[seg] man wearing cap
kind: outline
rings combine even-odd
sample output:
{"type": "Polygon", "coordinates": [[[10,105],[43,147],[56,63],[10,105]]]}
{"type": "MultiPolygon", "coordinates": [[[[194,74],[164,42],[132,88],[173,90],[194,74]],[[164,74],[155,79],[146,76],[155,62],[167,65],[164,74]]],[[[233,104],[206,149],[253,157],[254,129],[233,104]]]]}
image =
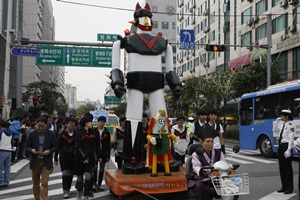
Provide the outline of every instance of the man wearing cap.
{"type": "Polygon", "coordinates": [[[202,147],[199,147],[192,155],[192,162],[193,172],[191,177],[192,177],[188,182],[187,184],[189,188],[192,188],[194,194],[196,199],[199,200],[210,200],[213,198],[210,192],[209,188],[213,187],[211,180],[212,174],[203,173],[202,168],[202,166],[211,166],[215,163],[221,160],[225,160],[225,157],[223,153],[219,150],[213,148],[214,146],[214,137],[213,130],[207,126],[204,126],[202,134],[202,138],[203,142],[201,142],[202,147]]]}
{"type": "Polygon", "coordinates": [[[207,115],[208,117],[208,112],[205,110],[201,109],[197,111],[198,120],[195,122],[194,123],[192,127],[191,128],[190,134],[190,138],[193,138],[194,135],[199,138],[200,140],[196,140],[194,138],[194,144],[196,143],[200,143],[200,142],[201,139],[202,141],[202,131],[203,127],[206,123],[207,115]]]}
{"type": "Polygon", "coordinates": [[[217,149],[222,150],[222,151],[225,155],[225,148],[223,136],[224,131],[222,126],[221,125],[221,124],[216,123],[217,115],[218,113],[216,109],[211,109],[209,112],[209,122],[205,125],[211,127],[212,131],[213,129],[214,139],[214,148],[217,149]]]}
{"type": "Polygon", "coordinates": [[[293,145],[294,139],[295,130],[294,126],[292,122],[292,118],[291,111],[286,109],[285,109],[281,111],[281,117],[276,119],[276,120],[273,127],[273,132],[278,132],[280,133],[278,143],[279,144],[278,149],[279,168],[280,172],[280,176],[282,185],[281,189],[276,192],[287,194],[291,194],[293,190],[293,178],[292,159],[292,155],[291,150],[293,145]]]}

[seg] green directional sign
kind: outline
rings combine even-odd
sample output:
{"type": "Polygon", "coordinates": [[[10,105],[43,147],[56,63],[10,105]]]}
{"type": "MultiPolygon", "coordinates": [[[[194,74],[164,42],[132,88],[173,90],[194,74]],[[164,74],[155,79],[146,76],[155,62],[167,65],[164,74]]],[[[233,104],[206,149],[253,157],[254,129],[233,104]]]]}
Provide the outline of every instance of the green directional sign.
{"type": "Polygon", "coordinates": [[[108,34],[98,33],[97,36],[97,41],[109,41],[113,42],[117,40],[118,40],[118,35],[116,34],[108,34]]]}
{"type": "Polygon", "coordinates": [[[41,50],[41,56],[36,58],[36,65],[59,66],[73,66],[94,67],[111,67],[112,63],[112,49],[98,48],[63,47],[41,46],[37,48],[41,50]]]}
{"type": "Polygon", "coordinates": [[[93,49],[92,52],[93,61],[92,65],[94,66],[107,67],[111,67],[112,57],[112,50],[110,49],[102,49],[98,48],[100,49],[93,49]]]}
{"type": "Polygon", "coordinates": [[[65,65],[68,66],[91,66],[91,61],[90,56],[91,48],[64,48],[65,52],[65,65]]]}
{"type": "Polygon", "coordinates": [[[63,47],[55,47],[49,46],[44,48],[38,47],[39,48],[41,52],[40,57],[37,57],[36,60],[36,64],[39,65],[60,65],[60,66],[64,65],[64,59],[63,54],[64,56],[63,47]]]}
{"type": "Polygon", "coordinates": [[[106,105],[117,104],[121,104],[121,98],[119,98],[115,96],[105,96],[104,99],[106,105]]]}

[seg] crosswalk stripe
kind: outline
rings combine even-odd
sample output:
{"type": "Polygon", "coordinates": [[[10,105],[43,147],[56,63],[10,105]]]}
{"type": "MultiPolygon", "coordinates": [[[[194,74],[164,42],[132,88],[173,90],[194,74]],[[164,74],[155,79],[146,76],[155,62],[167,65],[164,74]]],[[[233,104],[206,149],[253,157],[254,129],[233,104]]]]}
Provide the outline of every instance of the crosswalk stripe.
{"type": "MultiPolygon", "coordinates": [[[[10,183],[10,185],[19,183],[28,181],[32,181],[32,177],[28,177],[28,178],[19,179],[10,181],[9,185],[10,183]]],[[[63,174],[60,172],[56,173],[54,173],[50,175],[50,178],[58,176],[61,176],[63,174]]]]}
{"type": "MultiPolygon", "coordinates": [[[[28,186],[23,186],[15,188],[8,189],[0,191],[0,195],[11,193],[17,191],[22,191],[32,189],[32,185],[26,185],[28,186]]],[[[57,180],[52,180],[48,182],[48,186],[53,185],[60,183],[62,183],[62,179],[55,179],[57,180]]],[[[74,177],[73,180],[77,180],[77,177],[74,177]]]]}
{"type": "Polygon", "coordinates": [[[25,159],[23,159],[19,161],[11,166],[11,171],[9,172],[13,173],[16,173],[25,166],[29,163],[29,160],[25,159]]]}
{"type": "Polygon", "coordinates": [[[113,163],[116,168],[117,168],[117,162],[115,162],[115,156],[111,156],[111,159],[110,159],[112,163],[113,163]]]}
{"type": "Polygon", "coordinates": [[[264,197],[259,199],[260,200],[276,200],[274,199],[279,200],[287,200],[296,195],[298,193],[286,194],[275,192],[272,193],[264,197]]]}
{"type": "MultiPolygon", "coordinates": [[[[277,163],[277,162],[270,160],[266,160],[258,158],[248,157],[250,156],[245,156],[237,154],[234,154],[236,155],[232,155],[237,158],[241,158],[244,159],[258,162],[268,164],[277,163]]],[[[232,153],[229,153],[230,156],[232,153]]]]}

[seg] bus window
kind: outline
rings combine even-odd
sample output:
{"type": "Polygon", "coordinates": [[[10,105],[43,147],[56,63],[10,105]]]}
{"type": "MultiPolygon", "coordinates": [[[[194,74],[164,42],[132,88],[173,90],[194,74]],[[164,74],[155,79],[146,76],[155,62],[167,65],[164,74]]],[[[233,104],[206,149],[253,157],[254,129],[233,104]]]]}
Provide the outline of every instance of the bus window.
{"type": "Polygon", "coordinates": [[[267,119],[271,117],[271,109],[270,98],[267,97],[269,96],[261,96],[263,97],[259,97],[255,98],[255,119],[267,119]]]}
{"type": "Polygon", "coordinates": [[[245,99],[241,100],[241,107],[240,111],[241,125],[243,126],[247,126],[251,124],[252,122],[253,117],[252,116],[252,98],[250,99],[245,99]]]}

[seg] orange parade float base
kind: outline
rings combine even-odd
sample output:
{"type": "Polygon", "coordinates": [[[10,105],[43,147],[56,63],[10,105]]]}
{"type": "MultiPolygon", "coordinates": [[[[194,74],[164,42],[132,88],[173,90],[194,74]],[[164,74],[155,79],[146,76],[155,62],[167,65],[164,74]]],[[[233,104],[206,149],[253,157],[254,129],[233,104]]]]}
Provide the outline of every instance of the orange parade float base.
{"type": "Polygon", "coordinates": [[[158,177],[150,177],[150,173],[140,174],[123,174],[121,169],[113,170],[105,170],[105,183],[109,188],[115,195],[122,196],[128,194],[132,192],[137,191],[148,194],[160,194],[178,192],[185,191],[187,190],[185,174],[185,168],[180,167],[180,171],[176,172],[172,172],[172,176],[164,176],[164,173],[158,173],[158,177]]]}

